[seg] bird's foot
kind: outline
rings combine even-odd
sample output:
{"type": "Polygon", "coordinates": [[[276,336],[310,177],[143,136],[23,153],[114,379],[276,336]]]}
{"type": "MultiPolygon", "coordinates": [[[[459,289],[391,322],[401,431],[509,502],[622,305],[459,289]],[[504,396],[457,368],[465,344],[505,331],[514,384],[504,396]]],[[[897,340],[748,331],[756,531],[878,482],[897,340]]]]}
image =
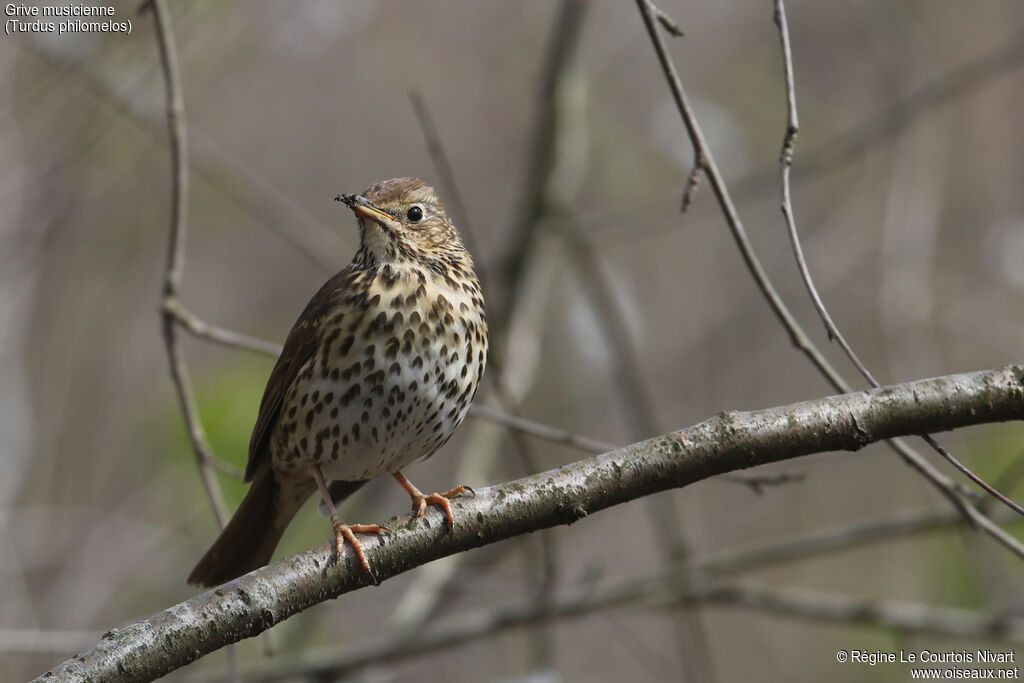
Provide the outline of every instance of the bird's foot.
{"type": "Polygon", "coordinates": [[[344,545],[346,541],[351,545],[363,569],[376,586],[380,583],[374,574],[365,555],[362,545],[354,534],[361,533],[373,533],[380,534],[390,531],[387,527],[375,524],[360,524],[348,525],[343,523],[337,515],[333,515],[331,520],[335,538],[335,548],[336,556],[339,562],[344,556],[344,545]]]}
{"type": "Polygon", "coordinates": [[[453,511],[451,507],[450,499],[467,493],[476,495],[472,488],[461,485],[444,493],[434,493],[427,495],[420,494],[412,496],[413,519],[423,516],[428,505],[436,505],[442,508],[444,512],[448,529],[451,534],[454,530],[454,524],[455,520],[453,511]]]}
{"type": "Polygon", "coordinates": [[[451,498],[468,493],[474,495],[473,489],[467,486],[459,486],[444,493],[433,493],[426,496],[399,471],[392,475],[401,486],[405,489],[412,499],[412,506],[413,520],[423,516],[428,505],[436,505],[441,507],[444,511],[447,526],[451,534],[454,530],[454,516],[450,502],[451,498]]]}

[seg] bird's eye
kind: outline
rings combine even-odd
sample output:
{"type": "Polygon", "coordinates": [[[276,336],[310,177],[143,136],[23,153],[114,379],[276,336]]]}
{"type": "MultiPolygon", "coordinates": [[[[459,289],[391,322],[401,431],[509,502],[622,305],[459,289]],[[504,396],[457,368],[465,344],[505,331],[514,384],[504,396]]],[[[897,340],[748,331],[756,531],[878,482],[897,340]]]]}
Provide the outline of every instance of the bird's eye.
{"type": "Polygon", "coordinates": [[[415,205],[408,209],[407,218],[412,222],[417,222],[421,220],[423,216],[423,211],[421,207],[415,205]]]}

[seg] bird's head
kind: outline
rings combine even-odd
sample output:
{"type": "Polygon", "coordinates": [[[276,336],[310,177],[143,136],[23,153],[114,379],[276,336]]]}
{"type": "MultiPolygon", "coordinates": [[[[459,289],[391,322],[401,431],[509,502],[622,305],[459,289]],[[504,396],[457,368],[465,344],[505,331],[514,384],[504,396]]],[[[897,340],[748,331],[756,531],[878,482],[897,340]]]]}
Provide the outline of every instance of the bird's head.
{"type": "Polygon", "coordinates": [[[433,188],[414,178],[397,178],[374,184],[358,195],[349,194],[339,195],[336,199],[346,204],[356,215],[359,222],[361,245],[354,261],[362,265],[387,264],[395,265],[418,264],[436,269],[446,264],[450,267],[472,267],[472,262],[457,231],[445,211],[433,188]]]}

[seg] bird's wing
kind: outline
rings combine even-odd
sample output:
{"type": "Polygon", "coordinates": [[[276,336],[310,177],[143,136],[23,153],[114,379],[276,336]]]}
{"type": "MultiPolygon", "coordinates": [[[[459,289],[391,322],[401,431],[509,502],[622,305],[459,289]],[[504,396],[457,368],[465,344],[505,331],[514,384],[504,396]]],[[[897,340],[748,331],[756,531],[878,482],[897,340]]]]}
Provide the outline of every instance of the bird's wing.
{"type": "Polygon", "coordinates": [[[326,282],[310,301],[289,333],[281,353],[267,383],[261,402],[257,419],[249,444],[249,457],[244,480],[251,481],[258,469],[268,460],[270,437],[280,415],[283,402],[290,388],[304,366],[313,357],[319,342],[320,328],[326,319],[334,301],[343,294],[352,269],[350,265],[326,282]]]}

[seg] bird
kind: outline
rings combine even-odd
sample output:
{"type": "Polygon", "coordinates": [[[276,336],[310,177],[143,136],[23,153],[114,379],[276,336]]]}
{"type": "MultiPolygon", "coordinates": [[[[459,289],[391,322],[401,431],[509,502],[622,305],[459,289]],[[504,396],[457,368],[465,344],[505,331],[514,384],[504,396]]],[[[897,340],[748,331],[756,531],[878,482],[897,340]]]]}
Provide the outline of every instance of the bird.
{"type": "Polygon", "coordinates": [[[381,524],[343,524],[335,506],[371,479],[390,474],[411,497],[414,517],[422,516],[428,506],[440,506],[450,533],[454,528],[453,497],[473,492],[466,486],[425,496],[401,471],[415,461],[431,456],[447,442],[466,416],[486,366],[488,342],[484,299],[471,256],[433,188],[414,178],[396,178],[371,185],[361,194],[345,194],[335,197],[355,213],[361,242],[352,260],[317,291],[292,327],[264,390],[250,442],[244,480],[252,484],[236,512],[188,577],[189,584],[213,587],[268,564],[286,527],[306,500],[319,490],[321,511],[331,519],[336,557],[341,562],[346,541],[373,582],[378,583],[356,534],[388,532],[381,524]]]}

